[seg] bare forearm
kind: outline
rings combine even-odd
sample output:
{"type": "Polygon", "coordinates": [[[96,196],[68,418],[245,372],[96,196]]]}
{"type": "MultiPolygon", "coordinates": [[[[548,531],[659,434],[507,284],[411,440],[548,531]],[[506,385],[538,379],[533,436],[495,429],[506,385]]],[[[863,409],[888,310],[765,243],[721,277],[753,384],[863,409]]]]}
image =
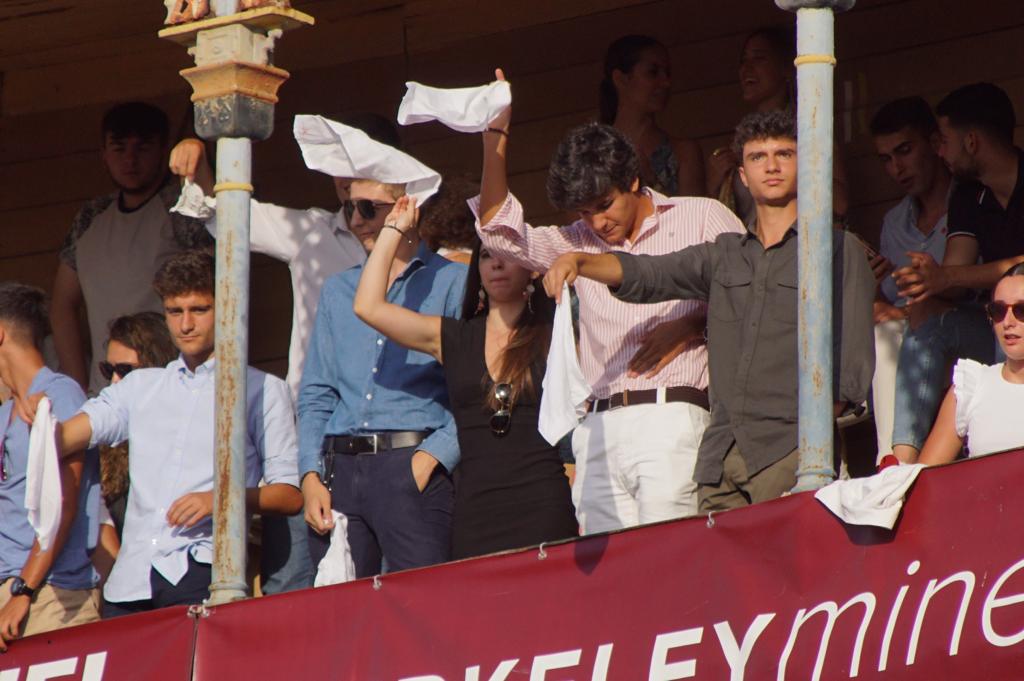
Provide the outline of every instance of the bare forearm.
{"type": "Polygon", "coordinates": [[[92,437],[92,427],[88,414],[80,413],[70,419],[57,424],[56,437],[62,458],[70,457],[80,453],[88,447],[92,437]]]}
{"type": "Polygon", "coordinates": [[[61,305],[55,300],[51,315],[51,323],[55,348],[61,372],[71,377],[85,389],[88,385],[88,368],[86,363],[84,343],[77,315],[77,307],[61,305]]]}
{"type": "Polygon", "coordinates": [[[30,554],[21,571],[21,576],[30,587],[37,588],[43,583],[66,542],[77,515],[78,500],[81,476],[84,466],[84,456],[80,454],[63,460],[60,467],[62,494],[61,518],[57,533],[51,545],[45,552],[41,551],[38,540],[34,541],[30,554]]]}
{"type": "Polygon", "coordinates": [[[482,134],[483,146],[483,161],[480,203],[480,225],[487,225],[497,214],[508,194],[507,165],[507,154],[508,136],[498,133],[486,132],[482,134]]]}
{"type": "Polygon", "coordinates": [[[303,497],[299,489],[287,483],[274,483],[259,487],[246,489],[246,503],[248,512],[275,515],[294,515],[302,509],[303,503],[303,497]]]}
{"type": "Polygon", "coordinates": [[[1024,255],[976,265],[944,266],[948,286],[945,289],[945,293],[959,289],[987,289],[992,288],[1003,274],[1014,265],[1024,262],[1024,255]]]}
{"type": "Polygon", "coordinates": [[[374,326],[374,321],[385,314],[386,297],[389,273],[402,237],[395,229],[385,228],[378,235],[373,249],[365,262],[354,299],[353,310],[357,316],[369,325],[374,326]]]}

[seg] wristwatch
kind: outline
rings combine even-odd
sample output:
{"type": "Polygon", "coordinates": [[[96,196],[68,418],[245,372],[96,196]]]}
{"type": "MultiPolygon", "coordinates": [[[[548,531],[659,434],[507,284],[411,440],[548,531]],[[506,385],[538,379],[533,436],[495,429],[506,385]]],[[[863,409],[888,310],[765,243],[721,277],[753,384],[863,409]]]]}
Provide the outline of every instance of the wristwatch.
{"type": "Polygon", "coordinates": [[[34,597],[36,593],[36,589],[29,587],[23,579],[19,576],[11,578],[10,592],[12,596],[28,596],[30,599],[34,597]]]}

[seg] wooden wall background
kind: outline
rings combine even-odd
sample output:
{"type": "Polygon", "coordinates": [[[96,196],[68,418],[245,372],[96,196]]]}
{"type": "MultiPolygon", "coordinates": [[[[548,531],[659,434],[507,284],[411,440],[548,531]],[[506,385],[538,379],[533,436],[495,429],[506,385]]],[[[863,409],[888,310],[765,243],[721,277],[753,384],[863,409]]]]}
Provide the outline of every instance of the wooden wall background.
{"type": "MultiPolygon", "coordinates": [[[[290,133],[293,114],[373,110],[393,117],[408,79],[443,86],[475,85],[490,80],[495,65],[505,68],[515,92],[515,141],[510,161],[513,187],[536,222],[555,218],[542,189],[552,147],[568,127],[594,117],[602,54],[608,42],[625,33],[653,34],[672,49],[675,97],[661,124],[675,134],[697,138],[706,153],[726,142],[743,111],[737,81],[737,59],[744,35],[758,26],[795,20],[766,0],[293,0],[293,6],[316,17],[317,26],[287,34],[279,44],[275,63],[293,74],[282,90],[274,138],[255,147],[255,182],[260,199],[287,205],[337,208],[329,178],[306,170],[290,133]]],[[[191,127],[187,85],[176,73],[191,62],[181,47],[155,38],[165,11],[159,0],[4,0],[0,12],[0,280],[18,280],[49,288],[56,265],[56,252],[80,203],[111,189],[98,157],[98,127],[103,111],[114,102],[140,98],[164,106],[184,135],[191,127]]],[[[882,173],[866,132],[867,121],[879,104],[898,96],[920,93],[933,102],[958,84],[987,79],[1006,87],[1024,118],[1024,1],[1004,0],[859,0],[854,10],[837,18],[837,134],[846,154],[852,201],[852,225],[870,239],[876,238],[882,214],[900,194],[882,173]]],[[[254,259],[251,356],[256,365],[283,373],[290,321],[290,288],[286,268],[265,258],[254,259]]],[[[479,140],[433,124],[402,130],[409,151],[440,171],[479,169],[479,140]]]]}

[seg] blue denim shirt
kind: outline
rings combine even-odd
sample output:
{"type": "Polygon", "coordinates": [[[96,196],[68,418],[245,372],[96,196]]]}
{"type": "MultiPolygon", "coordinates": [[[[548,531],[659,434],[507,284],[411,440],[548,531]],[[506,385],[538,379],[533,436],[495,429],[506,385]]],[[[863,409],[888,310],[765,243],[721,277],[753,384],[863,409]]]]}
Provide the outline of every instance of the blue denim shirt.
{"type": "MultiPolygon", "coordinates": [[[[354,296],[363,268],[359,265],[329,278],[323,287],[304,369],[298,399],[300,480],[307,472],[320,471],[322,438],[329,435],[357,435],[391,431],[427,431],[431,433],[419,448],[430,453],[450,472],[460,460],[454,419],[450,411],[443,368],[429,355],[407,349],[387,339],[357,318],[353,311],[354,296]]],[[[467,267],[452,263],[423,246],[388,291],[386,300],[426,315],[460,317],[467,267]]]]}
{"type": "MultiPolygon", "coordinates": [[[[28,460],[29,426],[12,413],[13,401],[9,401],[0,408],[0,442],[3,446],[8,474],[6,481],[0,481],[0,580],[19,575],[37,536],[28,521],[25,505],[26,469],[28,460]]],[[[94,587],[98,580],[89,556],[97,541],[100,497],[99,460],[97,450],[86,451],[84,471],[80,482],[78,510],[64,547],[55,560],[46,581],[53,586],[65,589],[86,589],[94,587]]],[[[75,380],[42,367],[31,382],[28,394],[45,393],[51,402],[53,416],[62,421],[72,417],[87,398],[75,380]]]]}

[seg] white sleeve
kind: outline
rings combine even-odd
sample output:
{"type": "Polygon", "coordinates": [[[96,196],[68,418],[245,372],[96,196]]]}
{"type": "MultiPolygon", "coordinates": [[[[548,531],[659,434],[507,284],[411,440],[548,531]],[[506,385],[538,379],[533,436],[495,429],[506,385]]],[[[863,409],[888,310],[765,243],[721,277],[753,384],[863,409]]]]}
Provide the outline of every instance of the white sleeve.
{"type": "Polygon", "coordinates": [[[966,437],[973,404],[973,398],[976,392],[982,369],[984,365],[969,359],[959,359],[954,367],[953,376],[954,395],[956,400],[955,421],[955,428],[957,435],[961,438],[966,437]]]}
{"type": "Polygon", "coordinates": [[[108,525],[112,527],[116,527],[107,505],[106,501],[101,498],[99,505],[98,519],[100,525],[108,525]]]}
{"type": "MultiPolygon", "coordinates": [[[[297,255],[303,242],[315,231],[332,228],[333,215],[327,211],[316,209],[301,210],[283,207],[272,204],[251,200],[250,205],[250,246],[252,251],[263,254],[290,264],[297,255]]],[[[207,229],[216,238],[216,217],[207,220],[207,229]]]]}

